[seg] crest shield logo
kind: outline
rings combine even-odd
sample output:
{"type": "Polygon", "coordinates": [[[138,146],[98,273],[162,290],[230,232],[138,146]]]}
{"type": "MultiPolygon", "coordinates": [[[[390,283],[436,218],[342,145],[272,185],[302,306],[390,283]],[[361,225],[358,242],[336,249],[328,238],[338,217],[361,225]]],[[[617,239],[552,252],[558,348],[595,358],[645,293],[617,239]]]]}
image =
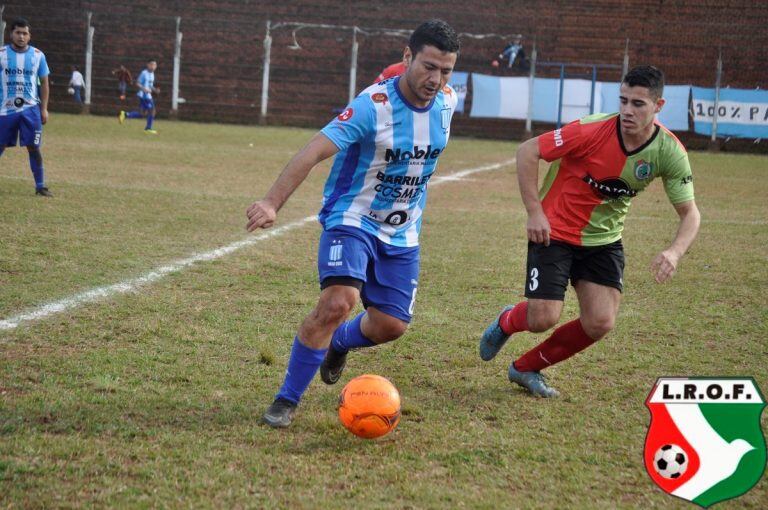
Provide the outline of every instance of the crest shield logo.
{"type": "Polygon", "coordinates": [[[659,378],[645,402],[651,413],[651,420],[645,443],[644,456],[645,467],[652,480],[667,493],[705,507],[742,495],[752,488],[761,478],[766,466],[766,446],[760,423],[761,414],[766,405],[765,400],[753,378],[659,378]]]}

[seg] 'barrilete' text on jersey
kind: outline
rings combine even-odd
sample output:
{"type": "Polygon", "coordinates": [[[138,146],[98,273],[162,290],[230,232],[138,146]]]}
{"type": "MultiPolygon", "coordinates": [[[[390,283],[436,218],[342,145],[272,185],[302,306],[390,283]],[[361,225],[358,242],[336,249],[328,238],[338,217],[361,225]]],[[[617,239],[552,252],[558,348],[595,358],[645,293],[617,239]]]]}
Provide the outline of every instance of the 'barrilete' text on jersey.
{"type": "Polygon", "coordinates": [[[447,85],[425,108],[417,108],[406,101],[398,87],[399,77],[378,83],[367,88],[336,118],[327,125],[322,131],[339,149],[324,189],[323,206],[318,217],[326,230],[339,225],[354,226],[374,235],[383,242],[396,246],[410,247],[417,246],[421,223],[421,215],[426,203],[427,185],[435,170],[438,158],[446,146],[450,131],[450,122],[457,103],[457,94],[447,85]]]}

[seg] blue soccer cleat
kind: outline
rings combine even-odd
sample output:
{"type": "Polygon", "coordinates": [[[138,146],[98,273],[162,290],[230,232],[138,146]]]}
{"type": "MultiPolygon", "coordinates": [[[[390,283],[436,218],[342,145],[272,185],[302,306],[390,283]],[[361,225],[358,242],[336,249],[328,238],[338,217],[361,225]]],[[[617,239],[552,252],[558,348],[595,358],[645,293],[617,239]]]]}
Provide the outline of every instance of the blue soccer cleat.
{"type": "Polygon", "coordinates": [[[547,384],[544,375],[537,371],[522,372],[515,369],[514,363],[509,366],[508,376],[509,380],[523,387],[529,391],[535,396],[545,398],[555,397],[559,396],[559,392],[547,384]]]}
{"type": "Polygon", "coordinates": [[[505,308],[488,328],[483,332],[479,345],[479,351],[481,359],[485,361],[489,361],[495,357],[511,335],[507,335],[501,328],[499,323],[501,315],[515,307],[511,305],[505,308]]]}

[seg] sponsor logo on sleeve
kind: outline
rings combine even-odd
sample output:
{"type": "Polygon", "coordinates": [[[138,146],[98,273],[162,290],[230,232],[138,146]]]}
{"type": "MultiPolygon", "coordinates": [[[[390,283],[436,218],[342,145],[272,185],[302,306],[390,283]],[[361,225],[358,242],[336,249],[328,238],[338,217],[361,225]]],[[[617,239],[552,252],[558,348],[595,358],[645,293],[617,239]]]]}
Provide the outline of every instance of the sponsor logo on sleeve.
{"type": "Polygon", "coordinates": [[[344,122],[344,121],[348,121],[353,116],[354,112],[352,108],[348,107],[349,108],[345,109],[342,113],[337,116],[338,120],[344,122]]]}
{"type": "Polygon", "coordinates": [[[372,101],[375,103],[381,103],[386,104],[388,100],[388,98],[387,94],[383,93],[374,93],[371,97],[372,101]]]}
{"type": "Polygon", "coordinates": [[[562,146],[564,143],[564,141],[562,137],[562,130],[560,129],[556,129],[553,133],[555,146],[558,147],[562,146]]]}

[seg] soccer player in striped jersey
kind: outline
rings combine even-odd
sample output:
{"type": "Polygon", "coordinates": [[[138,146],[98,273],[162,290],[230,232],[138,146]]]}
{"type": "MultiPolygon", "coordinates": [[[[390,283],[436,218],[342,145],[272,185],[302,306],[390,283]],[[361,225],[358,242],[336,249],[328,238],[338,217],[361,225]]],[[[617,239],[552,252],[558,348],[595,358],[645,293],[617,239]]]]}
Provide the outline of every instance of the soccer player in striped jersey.
{"type": "Polygon", "coordinates": [[[119,111],[119,121],[122,125],[127,117],[129,119],[146,117],[145,134],[157,134],[157,132],[153,127],[153,123],[156,113],[155,105],[152,94],[154,92],[159,92],[159,89],[154,86],[155,78],[154,74],[158,63],[154,60],[149,60],[137,79],[136,84],[139,89],[137,93],[140,103],[139,111],[133,111],[129,112],[119,111]]]}
{"type": "Polygon", "coordinates": [[[508,369],[508,378],[541,398],[559,394],[543,378],[541,371],[579,352],[603,337],[614,327],[623,288],[624,257],[621,236],[630,200],[658,176],[662,179],[666,194],[679,216],[677,233],[670,245],[659,253],[650,265],[656,283],[663,283],[673,275],[680,259],[693,242],[699,229],[700,215],[694,200],[693,179],[686,150],[677,138],[654,118],[666,102],[662,97],[664,81],[663,73],[653,66],[639,66],[627,73],[620,87],[620,113],[592,115],[522,143],[517,152],[518,179],[523,202],[527,211],[528,254],[525,293],[527,300],[506,308],[481,336],[479,356],[486,361],[494,358],[511,334],[522,331],[545,332],[559,322],[568,280],[573,285],[579,303],[580,317],[559,327],[543,342],[514,361],[508,369]],[[538,190],[538,168],[540,158],[552,163],[542,187],[538,190]]]}
{"type": "Polygon", "coordinates": [[[283,384],[262,419],[271,427],[289,426],[300,399],[319,368],[323,382],[331,385],[339,380],[349,349],[370,347],[397,339],[405,333],[413,312],[419,277],[419,236],[422,212],[426,203],[428,182],[436,170],[437,161],[449,138],[451,118],[457,103],[456,93],[447,85],[458,55],[459,41],[456,32],[442,20],[431,20],[420,25],[412,34],[403,55],[407,68],[403,75],[368,87],[336,118],[317,134],[287,165],[264,198],[247,209],[248,231],[272,226],[279,210],[316,164],[336,154],[325,188],[319,220],[323,227],[318,253],[318,264],[321,293],[316,306],[304,320],[295,337],[283,384]],[[348,317],[360,297],[366,310],[349,321],[348,317]]]}
{"type": "Polygon", "coordinates": [[[29,45],[31,34],[29,22],[21,17],[11,22],[10,29],[11,43],[0,48],[0,157],[6,147],[16,146],[17,142],[28,149],[30,166],[35,181],[36,195],[52,198],[52,194],[45,185],[43,161],[40,149],[42,142],[42,126],[48,121],[49,70],[45,56],[39,49],[29,45]]]}

